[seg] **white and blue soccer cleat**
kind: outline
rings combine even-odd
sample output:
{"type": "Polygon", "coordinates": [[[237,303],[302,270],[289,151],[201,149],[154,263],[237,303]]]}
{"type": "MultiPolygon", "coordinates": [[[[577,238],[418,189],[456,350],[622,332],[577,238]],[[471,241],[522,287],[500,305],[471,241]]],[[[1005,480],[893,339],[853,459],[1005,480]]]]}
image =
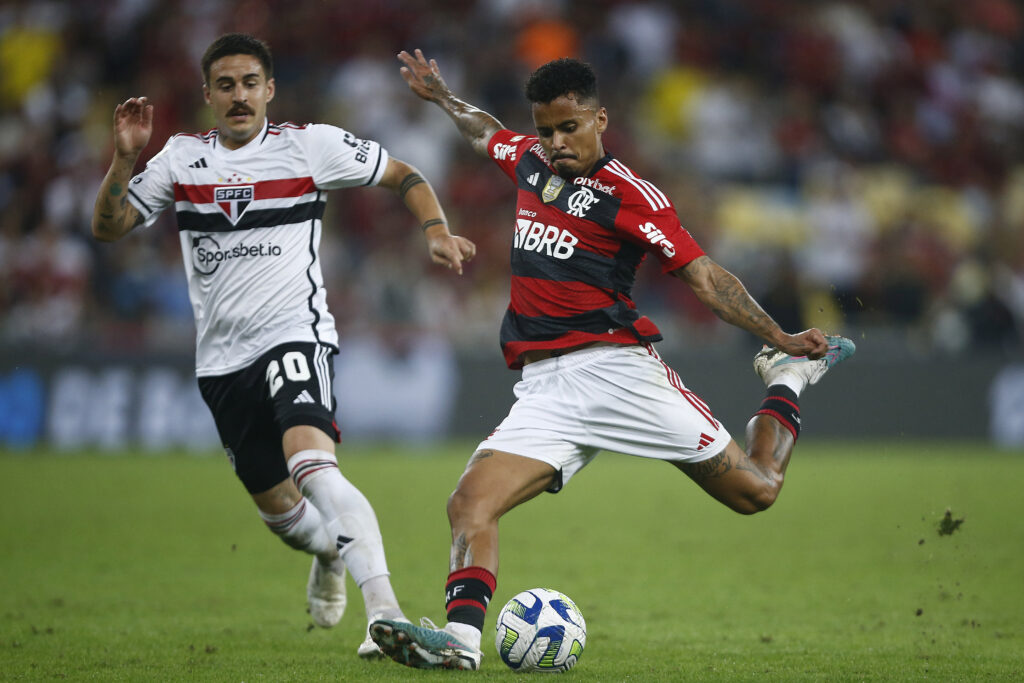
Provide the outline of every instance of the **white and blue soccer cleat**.
{"type": "Polygon", "coordinates": [[[428,669],[447,669],[478,670],[483,653],[467,645],[454,635],[443,629],[438,629],[428,618],[423,618],[419,627],[405,621],[390,619],[379,619],[371,623],[369,629],[370,635],[384,654],[397,662],[413,668],[428,669]]]}
{"type": "Polygon", "coordinates": [[[817,383],[828,370],[853,355],[857,348],[852,340],[839,336],[827,336],[828,350],[822,358],[813,361],[804,356],[794,357],[772,347],[765,346],[756,355],[753,362],[754,368],[767,386],[778,383],[780,377],[785,374],[804,380],[804,387],[817,383]]]}

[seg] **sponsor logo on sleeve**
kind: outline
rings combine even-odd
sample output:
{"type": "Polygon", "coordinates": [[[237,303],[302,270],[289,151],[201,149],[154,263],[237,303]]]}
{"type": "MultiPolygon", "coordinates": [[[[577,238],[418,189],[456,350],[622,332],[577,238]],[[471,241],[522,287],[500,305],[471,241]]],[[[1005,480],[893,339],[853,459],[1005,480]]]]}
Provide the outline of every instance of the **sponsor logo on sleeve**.
{"type": "Polygon", "coordinates": [[[503,161],[507,160],[512,161],[516,161],[516,146],[508,144],[496,143],[493,148],[493,152],[492,154],[495,160],[503,161]]]}
{"type": "Polygon", "coordinates": [[[647,222],[637,227],[647,238],[651,243],[662,248],[663,253],[669,258],[674,257],[676,253],[674,244],[665,237],[664,233],[651,222],[647,222]]]}

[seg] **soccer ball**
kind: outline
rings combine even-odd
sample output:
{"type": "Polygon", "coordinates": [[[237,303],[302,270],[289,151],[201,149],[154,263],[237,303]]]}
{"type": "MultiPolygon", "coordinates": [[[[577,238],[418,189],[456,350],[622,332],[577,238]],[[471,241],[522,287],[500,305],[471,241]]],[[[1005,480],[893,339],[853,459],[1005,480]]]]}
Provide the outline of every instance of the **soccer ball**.
{"type": "Polygon", "coordinates": [[[506,665],[519,672],[561,672],[571,669],[577,662],[583,651],[586,641],[586,625],[583,617],[576,605],[569,597],[557,591],[543,588],[537,588],[521,592],[512,598],[502,609],[497,618],[495,644],[499,656],[506,665]]]}

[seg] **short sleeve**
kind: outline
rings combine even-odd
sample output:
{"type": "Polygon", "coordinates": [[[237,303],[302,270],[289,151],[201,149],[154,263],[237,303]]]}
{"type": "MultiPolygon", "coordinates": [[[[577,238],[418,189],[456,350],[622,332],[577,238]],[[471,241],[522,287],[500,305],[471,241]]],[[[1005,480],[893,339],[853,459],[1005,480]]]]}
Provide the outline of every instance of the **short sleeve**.
{"type": "Polygon", "coordinates": [[[174,183],[171,164],[173,137],[171,137],[160,152],[149,160],[144,170],[130,180],[128,188],[128,201],[138,210],[144,219],[143,225],[147,227],[153,224],[163,210],[174,203],[174,183]]]}
{"type": "Polygon", "coordinates": [[[503,129],[494,134],[488,144],[487,151],[489,156],[509,178],[515,179],[515,169],[524,152],[533,144],[537,144],[537,138],[516,133],[507,129],[503,129]]]}
{"type": "Polygon", "coordinates": [[[654,210],[642,202],[622,207],[616,222],[617,229],[626,234],[631,241],[641,244],[659,260],[664,272],[669,272],[684,266],[705,253],[691,235],[681,224],[672,204],[654,210]]]}
{"type": "Polygon", "coordinates": [[[359,186],[374,186],[382,179],[389,158],[387,151],[375,141],[359,139],[346,130],[326,124],[309,124],[305,148],[315,186],[325,190],[359,186]]]}

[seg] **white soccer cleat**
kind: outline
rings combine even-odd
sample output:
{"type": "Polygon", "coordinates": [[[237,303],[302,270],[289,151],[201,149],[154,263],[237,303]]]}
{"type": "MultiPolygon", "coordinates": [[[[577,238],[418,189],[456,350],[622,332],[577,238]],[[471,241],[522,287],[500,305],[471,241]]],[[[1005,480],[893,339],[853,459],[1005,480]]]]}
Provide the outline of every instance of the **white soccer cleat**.
{"type": "Polygon", "coordinates": [[[365,640],[360,644],[357,650],[358,656],[365,660],[370,660],[383,659],[386,655],[382,652],[380,648],[373,640],[370,634],[370,624],[384,616],[378,613],[370,617],[367,627],[366,636],[365,640]]]}
{"type": "Polygon", "coordinates": [[[853,355],[856,349],[854,342],[847,338],[839,336],[827,336],[828,350],[822,358],[810,361],[806,356],[794,357],[774,348],[765,346],[756,355],[753,362],[754,368],[767,387],[778,383],[781,376],[788,375],[802,380],[804,388],[817,383],[829,369],[853,355]]]}
{"type": "Polygon", "coordinates": [[[377,619],[370,624],[370,635],[385,655],[400,663],[413,668],[430,669],[450,669],[475,670],[479,669],[482,653],[478,650],[468,646],[457,637],[444,629],[438,629],[434,623],[424,617],[420,627],[401,620],[385,619],[377,619]]]}
{"type": "Polygon", "coordinates": [[[385,655],[371,637],[368,629],[365,640],[358,646],[357,653],[359,657],[365,660],[372,660],[383,659],[385,655]]]}
{"type": "Polygon", "coordinates": [[[340,574],[336,573],[328,566],[322,564],[318,558],[314,557],[307,587],[307,593],[309,612],[314,623],[318,626],[324,628],[331,628],[339,622],[344,613],[347,602],[346,589],[346,573],[343,566],[340,574]]]}

